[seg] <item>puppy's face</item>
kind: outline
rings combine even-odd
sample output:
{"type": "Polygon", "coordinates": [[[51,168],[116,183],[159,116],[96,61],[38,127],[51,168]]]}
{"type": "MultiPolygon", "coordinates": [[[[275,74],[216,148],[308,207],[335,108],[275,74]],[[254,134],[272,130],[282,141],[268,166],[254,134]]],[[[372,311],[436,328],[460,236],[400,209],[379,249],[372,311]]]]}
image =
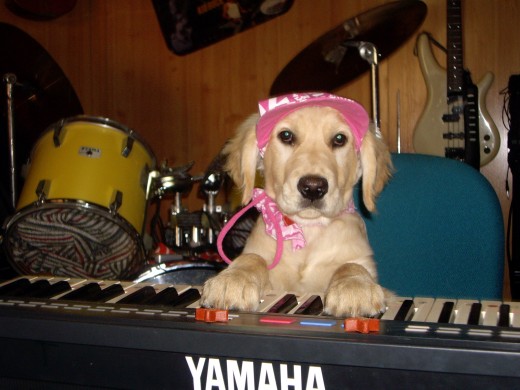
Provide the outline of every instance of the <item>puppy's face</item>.
{"type": "Polygon", "coordinates": [[[356,152],[354,139],[350,128],[338,111],[327,107],[306,107],[291,113],[278,122],[272,132],[264,157],[265,190],[276,202],[283,213],[300,219],[331,218],[337,215],[346,208],[352,196],[352,188],[361,175],[360,161],[356,152]]]}

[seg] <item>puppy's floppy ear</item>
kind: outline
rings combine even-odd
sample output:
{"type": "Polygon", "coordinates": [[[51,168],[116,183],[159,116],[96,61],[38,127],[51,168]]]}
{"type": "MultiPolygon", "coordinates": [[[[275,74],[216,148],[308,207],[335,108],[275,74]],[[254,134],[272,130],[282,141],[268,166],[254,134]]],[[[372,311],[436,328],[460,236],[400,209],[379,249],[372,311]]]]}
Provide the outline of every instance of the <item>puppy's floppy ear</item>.
{"type": "Polygon", "coordinates": [[[246,204],[251,200],[253,190],[255,183],[255,177],[257,169],[261,169],[261,160],[256,138],[256,125],[259,115],[254,113],[237,128],[236,134],[226,144],[223,149],[222,153],[227,156],[225,168],[237,186],[242,192],[242,203],[246,204]]]}
{"type": "Polygon", "coordinates": [[[363,140],[360,151],[360,157],[362,172],[362,185],[363,201],[366,208],[372,212],[376,210],[375,202],[377,197],[391,176],[393,169],[391,158],[388,148],[382,139],[375,136],[373,129],[373,124],[367,132],[363,140]]]}

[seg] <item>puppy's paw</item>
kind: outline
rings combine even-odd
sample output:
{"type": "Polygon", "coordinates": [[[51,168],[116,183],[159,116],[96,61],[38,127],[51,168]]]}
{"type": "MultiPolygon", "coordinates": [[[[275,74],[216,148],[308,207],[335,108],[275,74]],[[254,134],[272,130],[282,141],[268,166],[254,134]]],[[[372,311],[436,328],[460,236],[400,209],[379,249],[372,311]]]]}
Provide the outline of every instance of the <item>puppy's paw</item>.
{"type": "Polygon", "coordinates": [[[331,284],[325,296],[325,313],[338,317],[353,317],[360,316],[369,317],[377,315],[384,311],[385,307],[385,294],[383,288],[368,277],[362,277],[353,276],[334,280],[331,284]]]}
{"type": "Polygon", "coordinates": [[[258,273],[252,272],[248,269],[242,269],[237,267],[226,269],[216,276],[210,279],[205,282],[201,296],[201,306],[223,309],[228,309],[244,311],[253,311],[257,309],[263,292],[264,281],[265,277],[262,272],[258,273]]]}

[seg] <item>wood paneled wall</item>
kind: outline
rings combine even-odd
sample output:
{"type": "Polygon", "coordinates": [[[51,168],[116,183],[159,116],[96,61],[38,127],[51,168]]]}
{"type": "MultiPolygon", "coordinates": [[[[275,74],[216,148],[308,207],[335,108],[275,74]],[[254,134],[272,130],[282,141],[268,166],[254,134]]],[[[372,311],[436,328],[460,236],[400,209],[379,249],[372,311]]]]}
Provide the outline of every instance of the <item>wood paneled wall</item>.
{"type": "MultiPolygon", "coordinates": [[[[292,58],[311,42],[343,21],[371,8],[389,2],[382,0],[296,0],[291,10],[282,16],[207,48],[182,57],[177,56],[168,50],[161,34],[151,0],[79,0],[73,11],[55,20],[43,22],[26,20],[10,13],[2,2],[0,6],[0,21],[13,24],[28,33],[43,45],[61,67],[73,85],[87,114],[108,117],[134,129],[150,144],[159,161],[166,160],[171,167],[194,160],[193,173],[203,172],[239,121],[255,110],[257,100],[266,97],[276,75],[292,58]]],[[[481,170],[495,188],[500,199],[505,217],[509,209],[509,201],[505,192],[507,168],[507,133],[502,120],[503,97],[499,92],[507,86],[509,75],[520,73],[520,0],[465,0],[463,18],[464,24],[465,66],[471,70],[474,81],[478,81],[488,70],[496,76],[487,97],[487,107],[501,134],[502,144],[498,157],[481,170]]],[[[380,94],[382,130],[393,151],[397,149],[397,94],[400,98],[401,152],[413,152],[412,138],[414,127],[425,105],[426,89],[414,51],[415,35],[380,64],[380,94]]],[[[419,31],[428,30],[440,43],[446,40],[446,0],[426,0],[429,13],[419,31]]],[[[367,74],[340,88],[335,92],[355,99],[370,107],[370,93],[369,78],[367,74]]],[[[201,203],[193,194],[188,201],[189,208],[198,208],[201,203]]],[[[445,55],[438,52],[439,63],[445,63],[445,55]]]]}

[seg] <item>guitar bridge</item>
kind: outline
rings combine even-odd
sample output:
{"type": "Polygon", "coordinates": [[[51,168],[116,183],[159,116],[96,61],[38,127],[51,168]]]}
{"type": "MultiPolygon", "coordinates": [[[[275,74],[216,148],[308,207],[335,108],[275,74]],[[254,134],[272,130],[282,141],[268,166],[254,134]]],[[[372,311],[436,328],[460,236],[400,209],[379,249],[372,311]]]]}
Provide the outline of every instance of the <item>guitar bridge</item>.
{"type": "Polygon", "coordinates": [[[465,160],[465,152],[464,148],[456,148],[450,147],[452,148],[445,148],[445,156],[448,158],[463,161],[465,160]]]}

